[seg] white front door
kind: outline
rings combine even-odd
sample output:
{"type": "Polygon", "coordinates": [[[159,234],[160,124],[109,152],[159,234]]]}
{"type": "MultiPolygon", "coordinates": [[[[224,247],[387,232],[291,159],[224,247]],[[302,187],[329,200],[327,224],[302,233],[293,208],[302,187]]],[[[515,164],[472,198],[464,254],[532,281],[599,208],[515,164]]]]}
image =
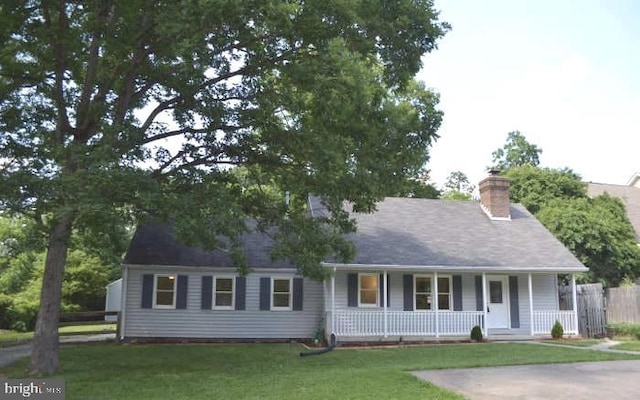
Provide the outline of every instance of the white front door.
{"type": "Polygon", "coordinates": [[[510,328],[510,312],[508,300],[508,276],[487,276],[487,328],[510,328]]]}

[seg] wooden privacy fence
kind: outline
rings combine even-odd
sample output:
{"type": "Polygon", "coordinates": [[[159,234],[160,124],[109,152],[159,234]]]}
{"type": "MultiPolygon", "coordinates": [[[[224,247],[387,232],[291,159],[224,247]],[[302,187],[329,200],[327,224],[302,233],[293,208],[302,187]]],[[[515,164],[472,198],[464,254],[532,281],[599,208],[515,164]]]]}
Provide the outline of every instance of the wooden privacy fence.
{"type": "MultiPolygon", "coordinates": [[[[607,313],[603,286],[599,283],[594,284],[586,284],[577,286],[576,290],[579,332],[584,337],[601,337],[606,335],[607,313]]],[[[572,291],[571,286],[560,286],[559,291],[560,310],[573,310],[572,291]]]]}
{"type": "Polygon", "coordinates": [[[607,290],[607,299],[608,312],[607,317],[609,323],[640,323],[640,286],[634,284],[633,286],[613,288],[607,290]]]}

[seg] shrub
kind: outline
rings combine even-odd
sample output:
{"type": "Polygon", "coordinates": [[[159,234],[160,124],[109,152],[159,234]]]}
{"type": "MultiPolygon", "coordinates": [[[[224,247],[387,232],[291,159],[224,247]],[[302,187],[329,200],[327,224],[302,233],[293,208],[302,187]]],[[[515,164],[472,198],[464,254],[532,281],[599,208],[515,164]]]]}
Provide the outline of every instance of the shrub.
{"type": "Polygon", "coordinates": [[[564,333],[563,327],[561,323],[557,320],[556,321],[552,328],[551,332],[551,336],[555,339],[560,339],[563,337],[564,333]]]}
{"type": "Polygon", "coordinates": [[[472,328],[470,336],[471,340],[478,341],[476,342],[481,342],[483,339],[483,335],[480,326],[477,325],[472,328]]]}
{"type": "Polygon", "coordinates": [[[640,337],[640,324],[624,323],[615,323],[607,325],[607,332],[608,336],[612,338],[615,336],[631,336],[640,337]]]}

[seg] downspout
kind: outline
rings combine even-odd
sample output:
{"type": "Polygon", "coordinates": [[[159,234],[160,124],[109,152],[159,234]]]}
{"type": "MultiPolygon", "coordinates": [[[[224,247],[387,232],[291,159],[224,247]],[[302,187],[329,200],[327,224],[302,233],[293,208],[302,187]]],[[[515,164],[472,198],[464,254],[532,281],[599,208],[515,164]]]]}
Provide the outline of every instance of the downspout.
{"type": "Polygon", "coordinates": [[[123,341],[125,337],[126,332],[125,331],[125,325],[126,319],[125,321],[126,309],[126,302],[128,282],[128,267],[125,265],[123,265],[123,273],[121,291],[121,295],[120,316],[119,315],[120,322],[120,330],[118,333],[119,337],[119,341],[123,341]]]}

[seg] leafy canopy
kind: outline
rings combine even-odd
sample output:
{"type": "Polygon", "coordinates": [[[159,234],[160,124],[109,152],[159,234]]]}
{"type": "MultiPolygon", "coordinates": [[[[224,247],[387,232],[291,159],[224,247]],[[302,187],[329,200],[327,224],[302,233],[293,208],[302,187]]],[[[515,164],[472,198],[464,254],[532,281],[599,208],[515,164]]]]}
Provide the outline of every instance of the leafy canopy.
{"type": "Polygon", "coordinates": [[[536,167],[540,164],[539,156],[543,151],[536,145],[528,142],[524,135],[518,131],[513,131],[508,133],[506,144],[492,153],[493,161],[493,168],[500,170],[504,170],[513,167],[528,165],[536,167]]]}
{"type": "MultiPolygon", "coordinates": [[[[282,194],[290,190],[292,202],[288,221],[300,221],[308,192],[322,196],[330,208],[338,209],[344,199],[352,202],[358,210],[373,210],[374,202],[420,170],[442,119],[436,95],[411,79],[421,66],[421,56],[433,49],[449,27],[439,20],[430,0],[321,2],[247,1],[158,2],[143,0],[86,2],[82,1],[11,3],[3,6],[0,37],[4,45],[0,52],[0,194],[2,208],[33,217],[47,235],[61,221],[110,241],[117,235],[116,227],[150,215],[176,224],[182,240],[207,247],[223,246],[218,234],[235,239],[246,229],[245,218],[257,219],[267,225],[287,225],[282,194]],[[275,187],[275,192],[248,189],[232,169],[245,165],[253,185],[275,187]]],[[[323,227],[308,226],[309,241],[299,241],[298,247],[317,241],[335,243],[302,263],[303,273],[320,278],[321,274],[312,268],[329,253],[347,254],[334,233],[353,230],[343,213],[323,227]]],[[[241,263],[238,239],[230,245],[241,263]]],[[[281,235],[302,233],[287,227],[281,235]]]]}

